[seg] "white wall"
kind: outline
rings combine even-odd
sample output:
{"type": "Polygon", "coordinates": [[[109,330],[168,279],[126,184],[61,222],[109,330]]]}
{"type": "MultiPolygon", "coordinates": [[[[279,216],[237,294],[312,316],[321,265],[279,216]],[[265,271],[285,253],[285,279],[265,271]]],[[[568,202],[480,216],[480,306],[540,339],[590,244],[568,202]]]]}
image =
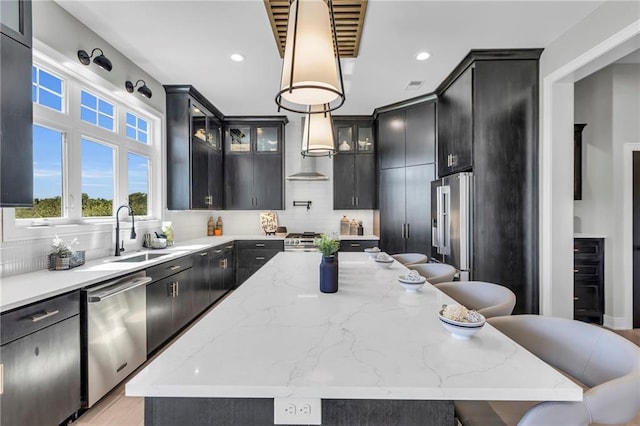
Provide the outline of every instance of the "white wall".
{"type": "Polygon", "coordinates": [[[623,209],[614,207],[623,205],[622,192],[624,144],[640,142],[640,64],[616,64],[607,67],[577,82],[575,86],[575,123],[588,123],[583,132],[583,199],[574,203],[574,214],[577,218],[575,232],[605,235],[605,314],[609,323],[618,323],[625,315],[625,282],[623,278],[624,264],[624,255],[629,249],[624,246],[623,209]]]}
{"type": "MultiPolygon", "coordinates": [[[[573,100],[573,82],[585,75],[586,69],[591,73],[624,55],[618,51],[623,48],[632,49],[640,33],[640,5],[636,2],[624,2],[608,1],[546,48],[540,60],[541,96],[541,122],[542,136],[540,149],[541,267],[541,312],[546,315],[572,317],[573,311],[572,289],[573,283],[572,263],[573,215],[572,189],[570,184],[573,180],[573,165],[571,151],[573,144],[574,105],[573,100]]],[[[625,312],[625,327],[630,325],[630,312],[625,312]]]]}

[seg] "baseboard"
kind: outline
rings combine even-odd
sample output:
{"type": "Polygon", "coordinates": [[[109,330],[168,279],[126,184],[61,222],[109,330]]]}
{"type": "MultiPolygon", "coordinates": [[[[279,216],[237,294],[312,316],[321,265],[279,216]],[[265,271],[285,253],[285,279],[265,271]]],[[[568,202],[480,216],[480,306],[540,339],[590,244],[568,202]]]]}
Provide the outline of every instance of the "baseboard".
{"type": "Polygon", "coordinates": [[[632,328],[630,323],[628,325],[625,317],[613,317],[609,315],[603,315],[603,325],[610,329],[617,330],[628,329],[632,328]]]}

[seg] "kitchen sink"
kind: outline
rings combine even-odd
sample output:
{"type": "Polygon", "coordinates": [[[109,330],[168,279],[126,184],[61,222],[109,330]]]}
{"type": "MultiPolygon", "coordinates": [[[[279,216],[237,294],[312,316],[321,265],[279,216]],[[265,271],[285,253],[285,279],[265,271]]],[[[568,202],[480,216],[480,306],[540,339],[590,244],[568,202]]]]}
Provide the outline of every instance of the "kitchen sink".
{"type": "Polygon", "coordinates": [[[145,253],[138,255],[120,259],[118,260],[113,261],[115,262],[142,262],[150,260],[169,255],[169,253],[145,253]]]}

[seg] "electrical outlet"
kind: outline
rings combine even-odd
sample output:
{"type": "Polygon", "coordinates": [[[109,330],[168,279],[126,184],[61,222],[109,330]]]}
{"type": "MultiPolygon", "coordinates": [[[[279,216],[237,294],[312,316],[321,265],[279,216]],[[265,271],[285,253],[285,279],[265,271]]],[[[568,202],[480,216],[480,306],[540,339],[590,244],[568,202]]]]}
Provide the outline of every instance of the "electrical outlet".
{"type": "Polygon", "coordinates": [[[321,425],[322,421],[321,404],[321,399],[317,398],[274,398],[274,425],[321,425]]]}

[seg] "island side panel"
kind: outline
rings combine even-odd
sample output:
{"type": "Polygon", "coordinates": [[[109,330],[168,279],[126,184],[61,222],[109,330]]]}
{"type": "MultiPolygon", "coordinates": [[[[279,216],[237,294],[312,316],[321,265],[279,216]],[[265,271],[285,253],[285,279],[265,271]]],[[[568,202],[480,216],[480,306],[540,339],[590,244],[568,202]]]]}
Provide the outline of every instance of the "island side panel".
{"type": "MultiPolygon", "coordinates": [[[[177,424],[187,424],[191,426],[208,425],[241,426],[274,426],[273,399],[267,398],[238,399],[234,398],[175,398],[145,397],[145,426],[173,426],[177,424]]],[[[451,426],[455,425],[453,401],[395,400],[360,400],[322,399],[322,426],[451,426]]]]}

